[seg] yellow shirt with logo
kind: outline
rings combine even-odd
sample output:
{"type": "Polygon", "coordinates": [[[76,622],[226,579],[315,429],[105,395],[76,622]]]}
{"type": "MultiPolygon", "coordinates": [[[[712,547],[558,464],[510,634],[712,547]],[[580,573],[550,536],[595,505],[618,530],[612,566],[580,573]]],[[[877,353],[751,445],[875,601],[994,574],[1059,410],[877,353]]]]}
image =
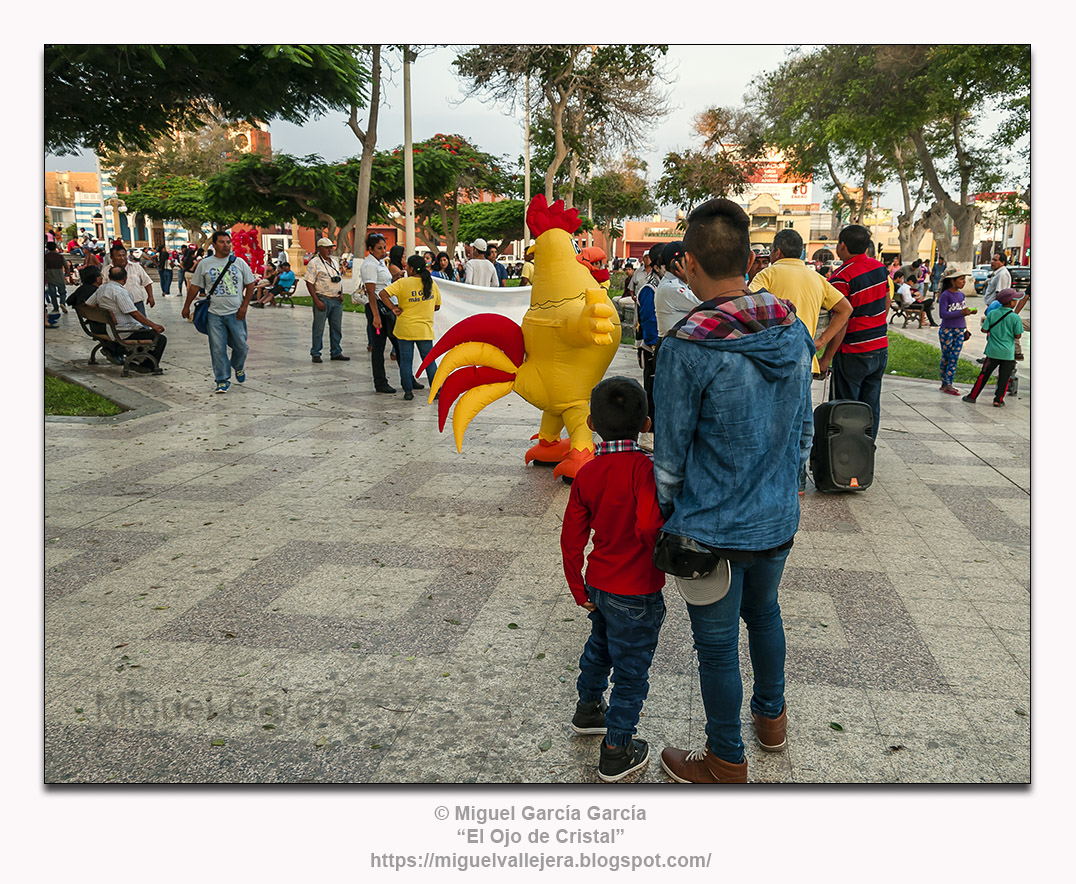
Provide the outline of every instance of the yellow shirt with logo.
{"type": "Polygon", "coordinates": [[[421,277],[405,276],[385,287],[383,293],[387,299],[395,297],[402,312],[397,318],[393,334],[396,338],[414,341],[434,339],[433,323],[435,309],[441,305],[441,296],[435,280],[431,283],[430,298],[423,300],[423,285],[421,277]]]}

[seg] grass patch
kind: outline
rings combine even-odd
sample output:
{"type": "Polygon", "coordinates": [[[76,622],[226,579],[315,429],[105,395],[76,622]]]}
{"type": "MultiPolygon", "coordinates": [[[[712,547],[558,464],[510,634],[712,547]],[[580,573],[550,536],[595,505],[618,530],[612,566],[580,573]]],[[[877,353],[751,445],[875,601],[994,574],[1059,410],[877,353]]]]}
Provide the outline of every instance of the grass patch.
{"type": "MultiPolygon", "coordinates": [[[[346,312],[352,312],[365,313],[365,305],[351,303],[350,296],[346,296],[342,301],[342,309],[346,312]]],[[[310,296],[292,296],[293,303],[298,306],[313,306],[313,301],[310,296]]]]}
{"type": "Polygon", "coordinates": [[[85,388],[46,373],[44,389],[45,415],[87,416],[110,416],[122,413],[123,409],[115,403],[85,388]]]}
{"type": "MultiPolygon", "coordinates": [[[[887,333],[888,343],[888,361],[885,373],[907,377],[931,379],[940,381],[939,366],[941,355],[940,349],[927,343],[909,338],[891,330],[887,333]]],[[[957,364],[955,382],[972,384],[978,376],[980,371],[979,366],[968,360],[961,358],[957,364]]]]}

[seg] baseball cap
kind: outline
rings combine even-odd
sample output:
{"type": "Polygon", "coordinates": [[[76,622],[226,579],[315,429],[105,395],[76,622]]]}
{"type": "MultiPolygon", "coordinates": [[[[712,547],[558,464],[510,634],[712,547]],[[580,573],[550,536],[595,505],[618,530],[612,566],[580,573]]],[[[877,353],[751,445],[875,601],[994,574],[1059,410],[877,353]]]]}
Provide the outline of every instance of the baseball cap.
{"type": "Polygon", "coordinates": [[[681,260],[685,254],[683,241],[675,241],[665,245],[663,250],[661,263],[668,268],[672,262],[681,260]]]}
{"type": "Polygon", "coordinates": [[[316,244],[318,247],[327,246],[333,246],[334,244],[332,240],[326,237],[322,237],[317,240],[316,244]]]}
{"type": "Polygon", "coordinates": [[[662,264],[662,260],[663,254],[666,244],[662,243],[656,243],[649,249],[649,258],[652,264],[662,264]]]}
{"type": "Polygon", "coordinates": [[[719,558],[714,568],[708,574],[694,578],[674,577],[677,588],[686,603],[690,605],[700,606],[712,604],[724,598],[729,589],[731,581],[731,570],[729,560],[725,558],[719,558]]]}
{"type": "Polygon", "coordinates": [[[1002,304],[1007,304],[1019,297],[1019,294],[1017,290],[1012,288],[1006,288],[998,292],[995,299],[1002,304]]]}
{"type": "Polygon", "coordinates": [[[471,244],[474,248],[478,250],[483,252],[488,250],[488,246],[485,240],[481,238],[476,238],[471,244]]]}

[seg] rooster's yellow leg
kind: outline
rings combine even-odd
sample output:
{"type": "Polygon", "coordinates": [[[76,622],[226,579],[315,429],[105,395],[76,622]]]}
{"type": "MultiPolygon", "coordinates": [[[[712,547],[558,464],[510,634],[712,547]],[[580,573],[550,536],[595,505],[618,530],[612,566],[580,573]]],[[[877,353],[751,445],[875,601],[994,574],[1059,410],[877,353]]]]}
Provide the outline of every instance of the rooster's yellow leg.
{"type": "Polygon", "coordinates": [[[558,464],[554,471],[554,477],[563,477],[568,480],[574,479],[580,467],[592,459],[594,455],[593,434],[586,421],[589,414],[589,403],[581,402],[564,411],[562,416],[569,433],[571,447],[567,457],[558,464]]]}
{"type": "Polygon", "coordinates": [[[536,444],[529,449],[525,457],[525,463],[536,461],[547,464],[558,463],[566,457],[570,448],[570,439],[560,439],[560,433],[565,424],[560,416],[549,412],[543,412],[542,418],[536,444]]]}

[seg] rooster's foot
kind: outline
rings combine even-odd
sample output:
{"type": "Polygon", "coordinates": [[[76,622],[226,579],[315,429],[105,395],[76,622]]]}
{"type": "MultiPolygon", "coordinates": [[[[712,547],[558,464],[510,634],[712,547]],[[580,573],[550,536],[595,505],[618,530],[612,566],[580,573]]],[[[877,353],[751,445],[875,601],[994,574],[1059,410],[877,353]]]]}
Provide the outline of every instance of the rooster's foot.
{"type": "Polygon", "coordinates": [[[535,462],[548,465],[558,464],[568,456],[571,444],[570,439],[562,438],[555,442],[547,442],[538,437],[538,442],[527,451],[525,458],[525,463],[535,462]]]}

